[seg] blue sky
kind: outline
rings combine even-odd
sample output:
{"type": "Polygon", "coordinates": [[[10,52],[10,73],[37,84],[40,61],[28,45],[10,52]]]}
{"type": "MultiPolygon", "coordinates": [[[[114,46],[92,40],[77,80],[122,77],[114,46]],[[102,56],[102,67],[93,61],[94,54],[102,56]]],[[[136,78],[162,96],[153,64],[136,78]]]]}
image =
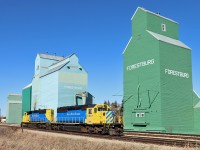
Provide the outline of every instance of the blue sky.
{"type": "Polygon", "coordinates": [[[193,80],[193,85],[196,92],[200,94],[200,83],[199,79],[200,75],[199,63],[200,53],[199,45],[200,25],[200,21],[199,17],[200,11],[200,3],[198,0],[194,1],[184,0],[166,0],[168,1],[160,0],[151,1],[143,0],[103,0],[99,1],[95,0],[60,0],[56,1],[46,0],[17,0],[0,0],[0,65],[1,69],[0,88],[0,108],[2,108],[2,114],[5,115],[6,107],[6,98],[9,93],[21,93],[21,89],[31,82],[34,69],[34,62],[37,52],[43,53],[48,52],[51,54],[63,55],[67,56],[75,52],[80,59],[80,63],[85,67],[89,74],[89,90],[95,97],[95,102],[102,102],[108,99],[112,101],[116,100],[120,101],[123,97],[114,97],[113,94],[123,94],[123,64],[122,53],[131,35],[131,18],[138,5],[154,12],[159,12],[164,16],[173,19],[179,23],[179,36],[181,41],[192,48],[193,80]]]}

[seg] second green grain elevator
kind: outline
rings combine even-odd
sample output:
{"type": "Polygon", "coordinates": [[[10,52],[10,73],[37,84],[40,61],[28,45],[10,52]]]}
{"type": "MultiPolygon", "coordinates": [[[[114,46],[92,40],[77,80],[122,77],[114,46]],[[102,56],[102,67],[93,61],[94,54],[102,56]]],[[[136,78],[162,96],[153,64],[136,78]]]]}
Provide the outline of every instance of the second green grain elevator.
{"type": "Polygon", "coordinates": [[[149,131],[158,132],[181,133],[193,133],[194,125],[195,120],[194,113],[192,78],[191,49],[179,40],[178,33],[178,23],[172,20],[151,12],[142,8],[138,8],[132,18],[132,36],[123,53],[124,61],[124,127],[125,131],[149,131]]]}

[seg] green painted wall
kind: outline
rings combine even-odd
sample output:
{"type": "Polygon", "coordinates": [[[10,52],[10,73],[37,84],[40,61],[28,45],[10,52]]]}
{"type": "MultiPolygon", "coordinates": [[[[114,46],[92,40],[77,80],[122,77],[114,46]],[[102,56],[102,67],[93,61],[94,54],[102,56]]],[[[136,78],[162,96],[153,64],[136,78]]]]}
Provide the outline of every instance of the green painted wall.
{"type": "Polygon", "coordinates": [[[22,117],[24,114],[24,112],[32,110],[31,109],[31,104],[32,90],[32,86],[30,86],[28,87],[24,89],[23,88],[22,95],[22,117]]]}
{"type": "Polygon", "coordinates": [[[178,39],[178,24],[176,22],[170,21],[169,20],[159,16],[151,14],[152,13],[147,13],[146,12],[147,30],[163,35],[171,38],[179,40],[178,39]],[[163,32],[161,29],[161,24],[165,24],[166,26],[166,32],[163,32]]]}
{"type": "Polygon", "coordinates": [[[199,134],[200,134],[200,98],[194,91],[193,93],[193,99],[194,113],[194,133],[199,134]]]}
{"type": "Polygon", "coordinates": [[[193,90],[192,83],[192,77],[191,54],[191,50],[186,49],[176,46],[162,42],[160,42],[160,61],[161,69],[160,67],[161,80],[160,85],[161,83],[161,99],[162,103],[161,107],[162,111],[162,123],[165,128],[168,132],[182,132],[180,133],[192,132],[194,124],[193,106],[192,95],[192,88],[193,90]],[[186,77],[182,77],[173,75],[166,73],[167,71],[166,69],[179,71],[180,72],[188,73],[189,74],[188,78],[186,77]]]}
{"type": "Polygon", "coordinates": [[[22,106],[22,102],[21,95],[15,94],[9,94],[7,98],[7,108],[6,119],[6,123],[13,124],[19,124],[21,123],[22,115],[21,117],[22,106]]]}
{"type": "Polygon", "coordinates": [[[160,76],[159,71],[160,73],[159,66],[160,68],[159,59],[159,42],[146,32],[147,26],[147,22],[146,18],[147,14],[142,10],[138,10],[133,19],[132,18],[133,29],[133,33],[132,38],[125,51],[124,56],[124,109],[124,122],[126,130],[142,130],[141,126],[148,126],[148,130],[157,130],[161,125],[161,116],[160,112],[161,104],[159,100],[160,96],[158,92],[159,92],[160,88],[160,76]],[[151,64],[142,66],[137,68],[137,64],[143,62],[148,64],[148,60],[151,64]],[[137,113],[145,113],[145,117],[136,117],[137,113]],[[158,115],[152,115],[156,113],[158,115]],[[133,68],[130,67],[133,66],[133,68]]]}
{"type": "Polygon", "coordinates": [[[124,60],[124,129],[127,131],[152,131],[180,133],[192,133],[194,126],[194,116],[192,92],[192,83],[191,50],[178,40],[178,24],[171,20],[138,7],[132,19],[132,38],[125,49],[123,54],[124,60]],[[173,70],[179,72],[179,75],[174,75],[167,72],[173,70]],[[166,31],[162,31],[162,26],[163,22],[166,26],[166,31]],[[187,76],[182,77],[182,73],[187,73],[187,76]]]}

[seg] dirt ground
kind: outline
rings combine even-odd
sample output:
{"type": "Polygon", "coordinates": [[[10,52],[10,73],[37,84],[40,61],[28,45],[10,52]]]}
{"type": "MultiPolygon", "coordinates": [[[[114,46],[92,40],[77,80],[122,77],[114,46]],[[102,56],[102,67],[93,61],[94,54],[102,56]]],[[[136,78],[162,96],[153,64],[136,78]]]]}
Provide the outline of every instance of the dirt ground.
{"type": "Polygon", "coordinates": [[[128,142],[123,142],[115,140],[108,140],[91,138],[79,136],[72,135],[68,135],[53,133],[49,133],[37,131],[30,131],[24,130],[23,134],[20,130],[13,129],[9,129],[2,127],[0,127],[0,150],[200,150],[200,148],[182,148],[163,146],[159,146],[155,145],[138,143],[128,142]]]}

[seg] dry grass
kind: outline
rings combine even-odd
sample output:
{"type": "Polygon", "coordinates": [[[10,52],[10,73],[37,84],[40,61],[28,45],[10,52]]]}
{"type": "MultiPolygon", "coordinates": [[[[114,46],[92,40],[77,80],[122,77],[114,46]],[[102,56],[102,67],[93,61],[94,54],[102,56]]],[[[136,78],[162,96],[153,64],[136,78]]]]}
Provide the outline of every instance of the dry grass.
{"type": "MultiPolygon", "coordinates": [[[[65,135],[53,133],[49,133],[33,131],[24,131],[24,133],[21,132],[21,130],[11,129],[0,127],[0,150],[13,150],[11,149],[18,150],[51,150],[104,150],[180,150],[184,149],[185,150],[190,148],[180,148],[163,146],[151,145],[144,144],[138,143],[123,142],[114,140],[106,140],[90,138],[78,136],[69,135],[65,135]]],[[[200,150],[200,148],[193,148],[189,150],[200,150]]]]}

